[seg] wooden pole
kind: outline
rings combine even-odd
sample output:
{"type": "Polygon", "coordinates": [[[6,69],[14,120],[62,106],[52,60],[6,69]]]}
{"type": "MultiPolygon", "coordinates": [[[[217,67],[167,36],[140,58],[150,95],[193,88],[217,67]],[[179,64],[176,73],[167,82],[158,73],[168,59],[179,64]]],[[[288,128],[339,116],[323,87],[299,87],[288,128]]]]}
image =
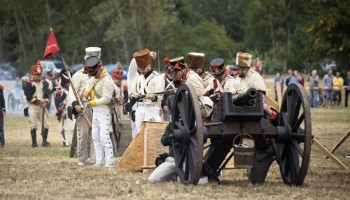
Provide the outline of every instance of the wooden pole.
{"type": "Polygon", "coordinates": [[[315,145],[318,146],[325,154],[329,156],[331,160],[341,168],[346,170],[349,171],[350,171],[349,168],[348,168],[338,159],[331,153],[321,144],[314,138],[312,141],[313,144],[317,144],[315,145]]]}
{"type": "MultiPolygon", "coordinates": [[[[350,135],[350,129],[347,134],[345,134],[343,138],[334,146],[330,152],[331,153],[333,154],[342,144],[350,135]]],[[[323,157],[326,159],[329,157],[327,156],[323,157]]]]}

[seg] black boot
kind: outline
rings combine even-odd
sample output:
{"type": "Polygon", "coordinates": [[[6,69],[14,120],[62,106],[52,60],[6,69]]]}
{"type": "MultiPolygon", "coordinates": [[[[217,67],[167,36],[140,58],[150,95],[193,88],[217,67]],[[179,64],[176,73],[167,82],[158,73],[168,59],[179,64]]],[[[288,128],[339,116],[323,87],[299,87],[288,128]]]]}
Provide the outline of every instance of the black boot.
{"type": "Polygon", "coordinates": [[[42,142],[42,147],[46,147],[50,145],[47,141],[48,133],[48,129],[44,129],[44,132],[42,134],[43,141],[42,142]]]}
{"type": "Polygon", "coordinates": [[[0,131],[0,147],[3,148],[5,147],[5,143],[4,132],[2,131],[0,131]]]}
{"type": "Polygon", "coordinates": [[[32,143],[32,147],[34,148],[38,146],[36,138],[36,129],[32,129],[31,132],[32,143]]]}

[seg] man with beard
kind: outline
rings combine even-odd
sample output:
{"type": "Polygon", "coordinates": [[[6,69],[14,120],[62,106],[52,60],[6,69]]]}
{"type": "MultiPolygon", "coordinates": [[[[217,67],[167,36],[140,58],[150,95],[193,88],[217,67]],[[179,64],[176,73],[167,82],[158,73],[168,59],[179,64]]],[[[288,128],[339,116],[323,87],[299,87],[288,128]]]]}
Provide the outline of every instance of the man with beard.
{"type": "MultiPolygon", "coordinates": [[[[236,66],[239,66],[238,74],[241,79],[240,83],[237,90],[238,94],[242,93],[246,91],[250,88],[254,88],[262,93],[263,99],[263,104],[264,110],[273,121],[276,117],[276,112],[267,105],[265,101],[266,90],[266,86],[263,77],[257,72],[251,69],[250,70],[252,55],[248,53],[244,53],[238,52],[236,58],[236,66]]],[[[249,178],[252,183],[264,183],[269,168],[274,160],[274,155],[271,144],[269,140],[264,138],[260,138],[255,140],[254,141],[254,159],[253,168],[248,170],[248,174],[249,178]]]]}

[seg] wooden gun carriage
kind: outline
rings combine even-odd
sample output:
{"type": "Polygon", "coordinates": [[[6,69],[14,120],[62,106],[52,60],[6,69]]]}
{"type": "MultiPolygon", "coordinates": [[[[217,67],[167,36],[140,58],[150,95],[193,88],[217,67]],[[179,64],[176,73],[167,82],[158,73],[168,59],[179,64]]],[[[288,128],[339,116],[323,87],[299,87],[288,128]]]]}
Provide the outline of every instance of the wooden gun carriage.
{"type": "MultiPolygon", "coordinates": [[[[311,117],[308,96],[304,88],[299,84],[291,84],[286,91],[276,120],[272,121],[265,114],[263,108],[263,97],[261,93],[254,89],[250,89],[239,96],[234,96],[230,93],[222,93],[220,99],[215,103],[212,115],[210,119],[203,121],[201,114],[201,105],[197,96],[193,88],[183,83],[178,89],[175,95],[172,107],[172,128],[169,137],[171,141],[173,151],[177,170],[181,182],[185,184],[197,184],[203,172],[202,168],[206,165],[208,150],[204,156],[204,144],[211,140],[211,142],[217,139],[225,142],[221,145],[229,145],[228,148],[233,148],[236,136],[242,138],[248,135],[252,137],[255,141],[262,137],[269,140],[274,152],[284,183],[291,185],[302,185],[307,172],[311,150],[311,117]]],[[[223,168],[227,162],[227,160],[221,164],[218,174],[223,168]]],[[[236,156],[234,150],[232,156],[236,156]]]]}

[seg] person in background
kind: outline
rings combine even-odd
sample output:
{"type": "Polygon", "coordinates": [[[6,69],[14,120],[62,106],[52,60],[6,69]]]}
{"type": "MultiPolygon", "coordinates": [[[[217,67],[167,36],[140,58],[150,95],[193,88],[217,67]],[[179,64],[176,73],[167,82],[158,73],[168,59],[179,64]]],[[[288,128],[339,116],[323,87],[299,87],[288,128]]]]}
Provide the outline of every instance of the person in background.
{"type": "Polygon", "coordinates": [[[237,72],[239,68],[234,62],[233,65],[230,67],[231,77],[233,77],[232,81],[230,82],[232,83],[234,88],[237,88],[240,83],[241,78],[238,76],[238,72],[237,72]]]}
{"type": "Polygon", "coordinates": [[[298,72],[298,77],[297,75],[299,83],[303,86],[304,86],[305,80],[304,76],[303,76],[302,72],[298,72]]]}
{"type": "Polygon", "coordinates": [[[294,73],[291,69],[290,71],[288,71],[289,74],[286,80],[286,82],[287,86],[288,86],[293,83],[299,83],[299,81],[298,76],[297,78],[298,73],[295,69],[294,73]]]}
{"type": "Polygon", "coordinates": [[[22,89],[22,84],[21,77],[18,75],[17,74],[15,81],[16,81],[14,85],[15,91],[14,95],[15,99],[15,106],[14,110],[17,111],[18,109],[19,104],[21,99],[22,89]]]}
{"type": "Polygon", "coordinates": [[[283,94],[283,90],[284,80],[282,76],[281,76],[279,72],[277,72],[274,80],[274,84],[275,98],[276,103],[278,100],[277,90],[277,86],[275,86],[279,83],[277,83],[278,81],[281,86],[281,94],[283,94]]]}
{"type": "Polygon", "coordinates": [[[69,141],[72,141],[69,137],[69,133],[71,133],[71,137],[70,138],[72,138],[74,129],[75,121],[72,117],[70,120],[68,113],[68,107],[74,99],[73,95],[69,95],[70,85],[69,79],[64,69],[60,72],[60,86],[62,87],[57,87],[55,92],[53,93],[55,105],[57,110],[56,116],[59,123],[61,123],[61,133],[63,137],[63,146],[65,147],[69,145],[69,141]]]}
{"type": "Polygon", "coordinates": [[[348,71],[347,74],[347,76],[344,82],[345,90],[345,107],[348,107],[348,98],[350,91],[350,71],[348,71]]]}
{"type": "Polygon", "coordinates": [[[329,107],[331,103],[333,94],[332,95],[333,89],[333,79],[334,77],[332,73],[332,70],[328,70],[327,75],[326,73],[324,77],[323,78],[323,86],[325,93],[326,97],[326,101],[325,106],[329,107]]]}
{"type": "Polygon", "coordinates": [[[48,133],[49,129],[48,118],[48,113],[46,109],[46,106],[49,100],[49,96],[48,85],[47,81],[41,79],[43,68],[40,63],[39,59],[37,63],[31,67],[31,72],[32,74],[26,84],[24,91],[25,91],[26,98],[28,102],[28,109],[31,133],[32,143],[32,148],[38,147],[36,138],[38,125],[38,120],[43,124],[42,137],[42,147],[46,147],[50,145],[47,141],[48,133]]]}
{"type": "Polygon", "coordinates": [[[319,95],[318,91],[319,87],[319,77],[316,70],[313,70],[309,76],[308,75],[307,81],[309,81],[309,90],[310,94],[309,95],[311,108],[318,108],[319,102],[319,95]]]}
{"type": "Polygon", "coordinates": [[[340,107],[341,107],[342,93],[341,95],[342,89],[344,82],[343,78],[340,76],[340,72],[336,72],[336,76],[333,78],[333,82],[334,96],[337,100],[337,106],[340,107]]]}
{"type": "MultiPolygon", "coordinates": [[[[184,58],[182,55],[181,57],[177,57],[169,60],[169,58],[164,58],[163,60],[165,64],[165,68],[164,66],[165,72],[164,76],[165,84],[165,91],[172,90],[176,89],[176,88],[173,81],[174,78],[172,74],[170,71],[178,62],[184,64],[184,58]]],[[[168,101],[169,103],[168,97],[172,95],[172,93],[170,92],[168,93],[163,94],[163,98],[161,104],[161,105],[163,112],[163,120],[166,121],[170,121],[170,116],[171,112],[169,108],[168,101]]]]}
{"type": "Polygon", "coordinates": [[[123,107],[124,101],[124,87],[122,82],[124,73],[122,65],[121,65],[119,61],[116,65],[116,69],[114,70],[113,71],[111,76],[115,84],[115,85],[118,89],[119,94],[114,94],[115,97],[118,96],[121,98],[115,99],[116,106],[115,104],[115,113],[114,111],[112,112],[117,114],[118,121],[119,120],[121,120],[123,107]]]}
{"type": "Polygon", "coordinates": [[[255,65],[256,67],[255,71],[256,70],[262,77],[263,75],[263,64],[259,57],[257,57],[255,65]]]}
{"type": "Polygon", "coordinates": [[[4,118],[6,111],[4,95],[3,93],[4,89],[3,85],[0,84],[0,148],[4,148],[5,147],[5,143],[4,128],[4,118]]]}
{"type": "Polygon", "coordinates": [[[50,71],[49,70],[46,74],[45,81],[47,82],[48,86],[48,94],[49,99],[46,105],[46,108],[49,113],[50,113],[51,101],[52,101],[53,87],[54,89],[56,85],[53,85],[52,81],[53,77],[52,76],[52,72],[50,71]]]}

